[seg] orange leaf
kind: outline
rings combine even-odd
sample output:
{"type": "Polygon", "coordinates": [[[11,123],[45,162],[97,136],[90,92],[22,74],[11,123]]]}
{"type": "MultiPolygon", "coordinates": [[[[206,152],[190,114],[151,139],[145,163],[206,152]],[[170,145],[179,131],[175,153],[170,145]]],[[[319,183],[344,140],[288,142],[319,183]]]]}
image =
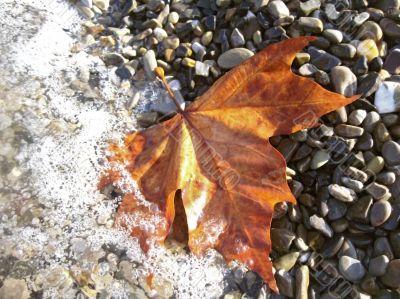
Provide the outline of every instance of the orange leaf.
{"type": "Polygon", "coordinates": [[[229,261],[238,260],[260,274],[273,290],[277,289],[268,255],[271,249],[270,226],[275,204],[283,201],[296,202],[286,182],[285,161],[279,152],[269,144],[268,138],[275,135],[288,134],[315,125],[320,116],[356,100],[358,96],[347,98],[324,89],[316,83],[291,73],[291,65],[296,53],[312,41],[314,37],[301,37],[271,45],[222,77],[203,95],[196,100],[187,110],[179,113],[171,119],[146,130],[127,135],[124,147],[115,150],[114,160],[122,164],[136,182],[147,203],[145,204],[132,193],[125,195],[119,209],[117,223],[127,227],[133,236],[139,239],[143,249],[147,250],[152,243],[162,243],[170,232],[175,214],[174,199],[176,192],[180,190],[189,233],[189,249],[196,254],[201,254],[211,247],[217,250],[229,261]],[[135,214],[144,219],[158,219],[155,230],[137,225],[126,216],[135,214]]]}

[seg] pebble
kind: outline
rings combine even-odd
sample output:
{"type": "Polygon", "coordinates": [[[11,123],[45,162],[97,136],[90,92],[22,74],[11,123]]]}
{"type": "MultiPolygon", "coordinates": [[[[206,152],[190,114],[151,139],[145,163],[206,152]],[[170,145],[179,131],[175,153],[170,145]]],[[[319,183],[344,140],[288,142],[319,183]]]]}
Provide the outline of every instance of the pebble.
{"type": "Polygon", "coordinates": [[[218,58],[217,62],[220,67],[224,69],[230,69],[238,65],[248,58],[254,55],[255,54],[251,51],[245,48],[235,48],[229,50],[225,52],[218,58]]]}
{"type": "Polygon", "coordinates": [[[346,202],[352,202],[357,198],[356,193],[352,190],[343,186],[341,186],[336,184],[332,184],[328,186],[329,193],[335,198],[341,201],[346,202]]]}
{"type": "Polygon", "coordinates": [[[178,23],[179,19],[179,14],[176,12],[175,11],[171,12],[168,16],[168,20],[171,24],[175,24],[178,23]]]}
{"type": "Polygon", "coordinates": [[[382,39],[383,35],[382,29],[381,28],[378,24],[373,21],[367,21],[361,25],[357,33],[356,32],[357,39],[363,40],[366,39],[371,39],[377,42],[382,39]]]}
{"type": "Polygon", "coordinates": [[[374,243],[373,255],[375,256],[382,255],[386,255],[391,261],[394,257],[394,254],[390,244],[388,238],[384,237],[379,237],[381,238],[377,238],[374,243]]]}
{"type": "Polygon", "coordinates": [[[390,216],[392,211],[392,210],[391,206],[389,202],[385,200],[381,200],[374,203],[371,209],[370,221],[372,226],[376,227],[381,225],[386,222],[390,216]]]}
{"type": "Polygon", "coordinates": [[[28,290],[26,282],[21,279],[7,278],[1,283],[3,284],[1,288],[0,289],[0,298],[5,299],[26,299],[30,298],[30,291],[28,290]]]}
{"type": "Polygon", "coordinates": [[[308,299],[308,290],[310,282],[310,280],[309,269],[307,265],[302,265],[297,269],[296,274],[296,292],[295,298],[298,299],[308,299]]]}
{"type": "MultiPolygon", "coordinates": [[[[367,12],[362,12],[354,17],[353,22],[355,26],[360,26],[370,18],[370,14],[367,12]]],[[[357,33],[357,38],[359,38],[358,34],[357,33]]]]}
{"type": "Polygon", "coordinates": [[[378,200],[384,198],[388,195],[389,191],[389,190],[386,186],[379,184],[375,182],[373,182],[366,186],[365,189],[375,200],[378,200]]]}
{"type": "Polygon", "coordinates": [[[400,82],[397,82],[386,81],[381,84],[376,92],[375,97],[374,105],[375,105],[379,113],[383,114],[384,113],[390,113],[400,111],[400,82]]]}
{"type": "Polygon", "coordinates": [[[354,95],[357,91],[357,79],[356,77],[351,71],[348,67],[342,66],[336,66],[332,68],[331,73],[331,82],[333,83],[334,89],[337,92],[347,97],[350,97],[354,95]]]}
{"type": "Polygon", "coordinates": [[[338,254],[338,258],[342,257],[343,256],[347,256],[352,258],[357,259],[357,252],[356,248],[352,242],[350,240],[346,239],[345,239],[341,248],[338,254]]]}
{"type": "Polygon", "coordinates": [[[310,165],[311,169],[317,169],[329,162],[330,158],[330,153],[326,151],[322,150],[319,150],[315,152],[315,153],[312,157],[311,163],[310,165]]]}
{"type": "Polygon", "coordinates": [[[344,124],[340,124],[335,127],[335,133],[342,137],[351,138],[359,137],[364,133],[364,129],[360,127],[344,124]]]}
{"type": "Polygon", "coordinates": [[[379,23],[379,24],[383,31],[386,36],[393,38],[400,38],[400,25],[394,21],[392,20],[387,18],[383,18],[379,23]]]}
{"type": "Polygon", "coordinates": [[[358,87],[357,93],[361,94],[365,97],[368,97],[374,93],[379,87],[381,83],[381,80],[378,73],[374,72],[371,72],[366,75],[360,78],[359,82],[358,87]]]}
{"type": "Polygon", "coordinates": [[[276,282],[278,287],[281,294],[288,297],[293,298],[294,294],[294,290],[295,284],[294,278],[287,272],[283,270],[278,270],[275,275],[276,282]]]}
{"type": "Polygon", "coordinates": [[[342,177],[341,178],[341,182],[347,187],[353,190],[357,193],[361,192],[363,189],[363,183],[357,180],[353,179],[344,176],[342,177]]]}
{"type": "Polygon", "coordinates": [[[309,1],[301,2],[300,3],[300,8],[304,15],[307,16],[314,11],[319,9],[321,5],[321,1],[319,0],[307,0],[309,1]]]}
{"type": "Polygon", "coordinates": [[[369,261],[369,265],[368,272],[371,276],[381,276],[385,274],[388,266],[389,264],[389,259],[388,257],[384,255],[381,255],[374,258],[373,258],[369,261]]]}
{"type": "Polygon", "coordinates": [[[328,214],[328,218],[330,221],[339,219],[343,217],[346,213],[347,209],[347,205],[344,203],[340,201],[330,198],[328,201],[328,210],[329,208],[328,214]]]}
{"type": "Polygon", "coordinates": [[[146,77],[150,80],[154,80],[155,78],[154,70],[157,66],[157,63],[155,53],[153,50],[148,50],[144,56],[143,59],[143,65],[146,77]]]}
{"type": "Polygon", "coordinates": [[[300,75],[305,76],[311,76],[315,74],[318,70],[315,66],[309,63],[305,63],[307,64],[303,64],[298,70],[300,75]]]}
{"type": "Polygon", "coordinates": [[[376,127],[376,126],[380,121],[381,119],[379,114],[375,111],[372,111],[368,113],[363,123],[363,126],[366,131],[371,133],[372,132],[373,132],[376,127]]]}
{"type": "Polygon", "coordinates": [[[272,245],[275,250],[279,252],[288,252],[290,246],[296,236],[290,231],[286,229],[278,228],[272,228],[271,231],[271,235],[272,245]]]}
{"type": "Polygon", "coordinates": [[[335,55],[340,58],[347,59],[351,59],[355,56],[356,52],[356,48],[353,45],[349,44],[337,44],[330,47],[330,51],[335,55]]]}
{"type": "Polygon", "coordinates": [[[331,228],[326,222],[324,219],[316,215],[312,215],[309,220],[311,227],[319,231],[323,234],[328,237],[332,237],[333,236],[333,232],[331,228]]]}
{"type": "Polygon", "coordinates": [[[400,285],[400,259],[395,259],[390,262],[387,268],[387,270],[385,274],[381,277],[381,281],[387,286],[393,288],[398,288],[400,285]]]}
{"type": "Polygon", "coordinates": [[[367,73],[368,71],[368,61],[366,57],[366,56],[363,55],[355,62],[353,66],[353,70],[354,74],[359,75],[363,75],[367,73]]]}
{"type": "Polygon", "coordinates": [[[117,66],[126,62],[126,60],[123,56],[118,53],[108,53],[104,55],[103,58],[104,63],[108,66],[113,65],[117,66]]]}
{"type": "Polygon", "coordinates": [[[332,68],[341,64],[341,60],[333,55],[330,54],[323,50],[318,49],[314,47],[310,47],[309,46],[308,51],[311,57],[311,63],[317,67],[318,69],[326,71],[330,71],[332,68]]]}
{"type": "Polygon", "coordinates": [[[298,258],[299,258],[300,253],[298,252],[292,252],[279,257],[279,259],[274,262],[274,268],[277,270],[281,270],[281,269],[287,272],[289,272],[293,267],[296,263],[298,258]]]}
{"type": "Polygon", "coordinates": [[[377,46],[374,40],[372,39],[366,39],[362,41],[357,45],[357,54],[360,56],[365,56],[369,62],[373,60],[374,58],[379,56],[379,51],[377,46]]]}
{"type": "Polygon", "coordinates": [[[107,11],[109,7],[109,0],[93,0],[93,4],[97,6],[97,7],[103,11],[107,11]]]}
{"type": "Polygon", "coordinates": [[[339,234],[338,234],[333,237],[333,238],[329,240],[324,244],[321,252],[324,257],[326,258],[330,258],[336,255],[338,252],[342,247],[345,239],[343,235],[339,234]]]}
{"type": "Polygon", "coordinates": [[[331,43],[336,44],[338,44],[342,42],[343,38],[343,34],[341,31],[334,29],[325,29],[323,32],[323,36],[328,39],[331,43]]]}
{"type": "Polygon", "coordinates": [[[353,110],[348,117],[348,122],[350,125],[357,126],[361,125],[367,115],[367,111],[363,109],[355,109],[357,110],[353,110]]]}
{"type": "Polygon", "coordinates": [[[389,166],[399,165],[400,163],[400,144],[394,141],[390,140],[384,143],[382,147],[382,154],[385,161],[389,166]]]}
{"type": "Polygon", "coordinates": [[[365,275],[366,271],[364,267],[360,261],[351,257],[346,256],[342,256],[339,260],[339,270],[341,274],[342,274],[344,278],[352,282],[356,282],[361,280],[365,275]]]}
{"type": "Polygon", "coordinates": [[[394,47],[394,48],[390,50],[388,55],[385,60],[384,66],[383,66],[385,70],[392,74],[400,74],[400,47],[394,47]]]}
{"type": "Polygon", "coordinates": [[[245,45],[245,39],[243,35],[238,28],[235,28],[232,32],[230,38],[231,43],[233,48],[237,48],[245,45]]]}
{"type": "Polygon", "coordinates": [[[280,0],[273,0],[275,1],[270,1],[268,5],[267,6],[267,11],[275,18],[281,18],[286,17],[290,15],[290,12],[288,8],[284,2],[280,0]]]}
{"type": "Polygon", "coordinates": [[[300,17],[299,20],[299,24],[300,28],[307,32],[312,33],[321,33],[323,30],[323,24],[321,20],[317,18],[309,17],[300,17]]]}

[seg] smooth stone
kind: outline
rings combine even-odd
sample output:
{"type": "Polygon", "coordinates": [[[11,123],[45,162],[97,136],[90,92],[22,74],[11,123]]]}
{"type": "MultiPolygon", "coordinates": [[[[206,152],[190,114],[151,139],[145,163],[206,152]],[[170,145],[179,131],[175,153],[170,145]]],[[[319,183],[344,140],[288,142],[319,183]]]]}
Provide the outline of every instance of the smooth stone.
{"type": "Polygon", "coordinates": [[[294,290],[295,284],[294,278],[287,272],[284,271],[284,270],[280,270],[276,272],[275,277],[278,288],[281,294],[288,297],[293,298],[294,294],[294,290]]]}
{"type": "Polygon", "coordinates": [[[371,61],[369,69],[372,71],[379,73],[383,73],[381,71],[383,67],[383,61],[381,57],[376,57],[371,61]]]}
{"type": "Polygon", "coordinates": [[[311,227],[319,231],[323,234],[328,237],[332,237],[333,236],[333,232],[331,228],[326,222],[324,219],[316,215],[312,215],[309,220],[311,227]]]}
{"type": "Polygon", "coordinates": [[[368,174],[372,175],[376,175],[380,173],[383,170],[384,166],[384,159],[380,156],[375,156],[368,162],[365,170],[368,174]]]}
{"type": "Polygon", "coordinates": [[[320,50],[314,47],[310,47],[309,46],[308,51],[311,57],[311,63],[317,67],[319,69],[325,71],[330,71],[332,68],[341,64],[341,60],[333,55],[330,54],[323,50],[320,50]]]}
{"type": "MultiPolygon", "coordinates": [[[[367,12],[362,12],[354,17],[353,22],[355,26],[360,26],[370,18],[370,14],[367,12]]],[[[358,35],[357,33],[357,37],[358,39],[358,35]]]]}
{"type": "Polygon", "coordinates": [[[153,33],[154,37],[160,42],[164,40],[164,39],[168,37],[168,35],[166,31],[164,29],[160,28],[156,27],[158,28],[154,28],[153,33]]]}
{"type": "Polygon", "coordinates": [[[330,155],[329,152],[323,150],[319,150],[313,155],[310,166],[312,170],[313,169],[317,169],[328,163],[330,159],[330,155]]]}
{"type": "Polygon", "coordinates": [[[300,28],[304,30],[305,32],[314,33],[321,33],[323,30],[323,24],[321,20],[317,18],[309,17],[300,17],[298,21],[299,23],[300,28]]]}
{"type": "Polygon", "coordinates": [[[352,190],[343,186],[341,186],[336,184],[332,184],[328,186],[329,193],[335,198],[341,201],[346,202],[353,202],[357,197],[356,193],[352,190]]]}
{"type": "Polygon", "coordinates": [[[341,218],[346,214],[347,208],[346,204],[340,201],[330,198],[328,201],[328,208],[329,210],[328,215],[328,219],[331,221],[336,220],[341,218]]]}
{"type": "Polygon", "coordinates": [[[348,209],[347,216],[350,219],[364,222],[368,221],[368,217],[370,209],[373,203],[373,199],[371,196],[367,195],[362,197],[354,204],[348,209]]]}
{"type": "Polygon", "coordinates": [[[378,73],[374,72],[371,72],[367,74],[368,75],[362,77],[359,81],[357,93],[361,94],[365,97],[369,97],[371,95],[376,91],[377,91],[380,86],[382,81],[380,78],[378,73]]]}
{"type": "Polygon", "coordinates": [[[385,35],[392,38],[400,38],[400,24],[399,24],[392,20],[387,18],[383,18],[379,23],[385,35]]]}
{"type": "Polygon", "coordinates": [[[290,231],[286,229],[280,228],[272,228],[271,231],[271,235],[272,245],[275,250],[279,252],[288,252],[290,246],[295,238],[295,234],[290,231]]]}
{"type": "Polygon", "coordinates": [[[364,134],[358,138],[355,148],[356,149],[364,151],[372,149],[374,142],[373,138],[371,134],[367,132],[364,132],[364,134]]]}
{"type": "Polygon", "coordinates": [[[339,260],[339,270],[341,274],[342,274],[344,278],[352,282],[357,282],[361,280],[365,275],[366,271],[364,267],[360,261],[351,257],[346,256],[342,256],[339,260]]]}
{"type": "Polygon", "coordinates": [[[380,237],[380,238],[375,239],[374,243],[373,256],[384,255],[386,255],[391,261],[394,257],[394,254],[390,244],[388,238],[384,237],[380,237]]]}
{"type": "Polygon", "coordinates": [[[393,288],[398,288],[400,285],[400,259],[395,259],[390,262],[387,268],[387,270],[385,274],[381,277],[381,281],[387,286],[393,288]]]}
{"type": "Polygon", "coordinates": [[[381,276],[385,274],[387,268],[389,263],[389,259],[388,257],[384,255],[381,255],[371,259],[369,263],[368,273],[373,276],[381,276]]]}
{"type": "Polygon", "coordinates": [[[347,256],[352,258],[357,259],[357,252],[356,248],[352,242],[350,240],[346,239],[345,239],[342,246],[339,251],[337,255],[338,257],[339,258],[343,256],[347,256]]]}
{"type": "Polygon", "coordinates": [[[341,177],[341,182],[347,187],[353,190],[357,193],[361,192],[363,189],[363,183],[357,180],[350,178],[343,176],[345,177],[341,177]]]}
{"type": "Polygon", "coordinates": [[[383,35],[383,34],[382,30],[378,24],[373,21],[367,21],[361,25],[357,33],[356,34],[357,38],[361,40],[370,39],[374,40],[376,42],[382,39],[383,35]]]}
{"type": "Polygon", "coordinates": [[[175,24],[178,23],[179,19],[179,14],[176,12],[175,11],[171,12],[168,16],[168,20],[171,24],[175,24]]]}
{"type": "Polygon", "coordinates": [[[362,56],[357,59],[357,60],[354,64],[352,69],[355,75],[363,75],[367,73],[368,71],[368,61],[366,57],[367,56],[362,56]]]}
{"type": "Polygon", "coordinates": [[[337,45],[333,45],[330,47],[330,51],[336,56],[340,58],[347,59],[351,59],[355,56],[356,52],[356,49],[353,45],[349,44],[335,44],[337,45]]]}
{"type": "Polygon", "coordinates": [[[318,70],[315,66],[309,63],[305,63],[307,64],[303,64],[299,69],[299,74],[303,76],[311,76],[315,74],[318,70]]]}
{"type": "Polygon", "coordinates": [[[113,65],[117,66],[126,62],[127,60],[121,55],[117,53],[108,53],[104,55],[103,58],[104,63],[108,66],[113,65]]]}
{"type": "Polygon", "coordinates": [[[352,96],[356,93],[357,89],[357,79],[355,75],[354,75],[348,67],[342,66],[337,66],[332,68],[330,78],[331,76],[331,82],[333,83],[334,89],[337,92],[347,97],[351,97],[352,96]]]}
{"type": "Polygon", "coordinates": [[[195,64],[195,74],[198,76],[207,77],[209,76],[209,72],[210,66],[208,64],[198,61],[196,61],[195,64]]]}
{"type": "Polygon", "coordinates": [[[310,55],[308,53],[304,53],[300,52],[296,54],[295,59],[296,64],[300,66],[304,64],[309,62],[310,60],[310,55]]]}
{"type": "Polygon", "coordinates": [[[154,70],[157,66],[157,63],[155,53],[153,50],[148,50],[144,56],[143,59],[143,65],[146,77],[150,80],[154,80],[155,78],[154,70]]]}
{"type": "Polygon", "coordinates": [[[384,143],[381,151],[384,159],[387,164],[391,166],[400,164],[400,144],[394,141],[390,140],[384,143]]]}
{"type": "Polygon", "coordinates": [[[382,199],[383,198],[389,193],[389,189],[385,186],[377,183],[375,182],[373,182],[371,183],[365,187],[365,190],[376,200],[382,199]]]}
{"type": "Polygon", "coordinates": [[[360,56],[366,56],[366,57],[369,62],[373,60],[374,58],[379,56],[379,51],[377,46],[374,40],[372,39],[366,39],[362,41],[357,45],[357,54],[360,56]]]}
{"type": "Polygon", "coordinates": [[[400,83],[398,82],[384,81],[380,86],[377,91],[375,95],[375,99],[374,103],[379,113],[390,113],[400,111],[400,83]]]}
{"type": "Polygon", "coordinates": [[[344,173],[345,174],[351,178],[363,182],[361,183],[365,183],[368,179],[368,174],[364,172],[364,171],[352,166],[345,168],[344,173]]]}
{"type": "Polygon", "coordinates": [[[296,280],[295,278],[296,284],[296,292],[295,298],[298,299],[308,299],[308,290],[310,282],[310,278],[309,269],[307,265],[302,265],[297,269],[296,274],[296,280]]]}
{"type": "Polygon", "coordinates": [[[276,0],[274,1],[270,1],[268,5],[267,6],[267,11],[275,18],[279,18],[286,17],[290,15],[290,12],[288,8],[284,2],[280,0],[276,0]]]}
{"type": "Polygon", "coordinates": [[[351,112],[348,118],[348,122],[350,125],[357,126],[361,125],[367,115],[367,111],[363,109],[356,109],[351,112]]]}
{"type": "Polygon", "coordinates": [[[363,126],[366,131],[370,133],[373,132],[377,124],[380,122],[381,118],[379,114],[375,111],[370,111],[367,115],[363,123],[363,126]]]}
{"type": "Polygon", "coordinates": [[[340,124],[335,127],[335,133],[340,136],[348,138],[352,138],[359,137],[364,133],[364,129],[360,127],[349,125],[344,124],[340,124]]]}
{"type": "Polygon", "coordinates": [[[343,235],[335,235],[334,237],[324,244],[322,249],[321,251],[322,255],[326,258],[330,258],[337,254],[338,252],[342,247],[345,239],[344,239],[343,235]]]}
{"type": "Polygon", "coordinates": [[[376,227],[381,225],[387,221],[390,216],[392,211],[392,210],[391,206],[389,202],[385,200],[380,200],[382,201],[375,202],[372,207],[371,210],[370,221],[372,226],[376,227]]]}
{"type": "Polygon", "coordinates": [[[385,60],[383,67],[386,70],[390,73],[393,74],[400,74],[400,47],[396,47],[391,50],[390,50],[388,55],[385,60]]]}
{"type": "Polygon", "coordinates": [[[244,61],[248,58],[254,55],[255,54],[251,51],[245,48],[235,48],[227,51],[220,55],[217,61],[218,64],[221,68],[226,69],[230,69],[238,65],[244,61]]]}
{"type": "Polygon", "coordinates": [[[301,252],[292,252],[282,256],[277,260],[273,263],[276,270],[281,270],[281,269],[287,272],[289,272],[293,267],[296,263],[299,257],[300,253],[301,252]]]}
{"type": "Polygon", "coordinates": [[[300,3],[300,9],[303,13],[306,17],[307,16],[314,11],[319,9],[321,5],[321,1],[319,0],[307,0],[309,1],[301,2],[300,3]]]}
{"type": "Polygon", "coordinates": [[[377,175],[376,180],[377,182],[387,186],[390,185],[391,185],[395,182],[396,178],[396,174],[394,172],[390,171],[385,171],[387,172],[382,172],[377,175]]]}
{"type": "Polygon", "coordinates": [[[338,44],[342,42],[343,38],[343,34],[341,31],[334,29],[325,29],[322,34],[327,39],[332,43],[334,44],[338,44]]]}
{"type": "Polygon", "coordinates": [[[107,11],[109,7],[110,3],[110,1],[108,0],[93,0],[93,4],[97,7],[103,11],[107,11]]]}

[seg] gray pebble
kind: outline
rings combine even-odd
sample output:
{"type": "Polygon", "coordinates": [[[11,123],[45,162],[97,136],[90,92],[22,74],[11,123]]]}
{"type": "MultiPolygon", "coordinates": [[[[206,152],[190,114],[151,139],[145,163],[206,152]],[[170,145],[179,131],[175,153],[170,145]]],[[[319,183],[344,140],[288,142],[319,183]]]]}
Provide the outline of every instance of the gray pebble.
{"type": "Polygon", "coordinates": [[[380,115],[377,112],[373,111],[372,111],[368,113],[363,123],[363,126],[366,131],[370,133],[374,130],[376,126],[379,122],[381,118],[380,119],[380,115]]]}
{"type": "Polygon", "coordinates": [[[346,202],[353,202],[357,197],[356,193],[352,190],[343,186],[341,186],[336,184],[332,184],[328,186],[329,193],[335,198],[341,201],[346,202]]]}
{"type": "Polygon", "coordinates": [[[319,69],[326,71],[330,71],[332,68],[341,64],[341,60],[333,55],[326,52],[326,51],[318,49],[314,47],[310,47],[309,46],[308,51],[311,57],[311,63],[313,64],[319,69]]]}
{"type": "Polygon", "coordinates": [[[276,18],[280,18],[285,17],[290,15],[289,9],[288,8],[284,2],[280,0],[275,0],[277,1],[270,1],[267,7],[268,12],[274,17],[276,18]]]}
{"type": "Polygon", "coordinates": [[[371,183],[365,187],[365,190],[376,200],[382,199],[383,198],[389,193],[389,189],[386,186],[376,183],[377,182],[373,182],[371,183]]]}
{"type": "Polygon", "coordinates": [[[392,210],[391,206],[389,202],[385,200],[380,200],[382,201],[375,202],[372,207],[371,210],[370,221],[372,226],[379,226],[386,222],[390,216],[392,211],[392,210]]]}
{"type": "Polygon", "coordinates": [[[342,43],[344,44],[339,44],[333,45],[330,47],[330,51],[336,56],[340,58],[347,59],[351,59],[355,56],[356,52],[356,48],[352,45],[350,44],[346,44],[342,43]]]}
{"type": "Polygon", "coordinates": [[[311,169],[317,169],[328,163],[330,159],[330,155],[329,152],[323,150],[320,150],[316,151],[312,158],[311,163],[310,165],[311,169]]]}
{"type": "Polygon", "coordinates": [[[303,76],[311,76],[315,74],[318,70],[315,66],[309,63],[305,63],[307,64],[303,64],[299,69],[299,74],[303,76]]]}
{"type": "Polygon", "coordinates": [[[357,193],[361,192],[363,189],[363,183],[357,180],[347,177],[343,176],[345,177],[341,177],[341,182],[347,187],[353,190],[357,193]]]}
{"type": "Polygon", "coordinates": [[[307,32],[314,33],[321,33],[323,30],[323,24],[321,20],[317,18],[309,17],[300,17],[298,21],[299,23],[300,28],[307,32]]]}
{"type": "Polygon", "coordinates": [[[220,55],[217,61],[218,64],[221,68],[226,69],[230,69],[238,65],[248,58],[254,55],[255,54],[251,51],[245,48],[235,48],[227,51],[220,55]]]}
{"type": "Polygon", "coordinates": [[[355,16],[353,20],[353,24],[358,27],[359,26],[361,25],[369,19],[370,15],[368,12],[363,12],[355,16]]]}
{"type": "Polygon", "coordinates": [[[300,3],[300,8],[304,15],[307,16],[314,11],[319,9],[321,5],[321,1],[319,0],[307,0],[309,1],[301,2],[300,3]]]}
{"type": "Polygon", "coordinates": [[[360,127],[349,125],[344,124],[340,124],[335,127],[335,133],[340,136],[348,138],[352,138],[359,137],[364,133],[364,129],[360,127]]]}
{"type": "Polygon", "coordinates": [[[323,36],[328,39],[328,40],[334,44],[338,44],[342,42],[343,38],[343,35],[341,31],[334,29],[325,29],[323,32],[323,36]]]}
{"type": "Polygon", "coordinates": [[[350,125],[357,126],[361,125],[367,115],[367,111],[363,109],[356,109],[351,112],[348,118],[348,121],[350,125]]]}
{"type": "Polygon", "coordinates": [[[143,59],[143,65],[146,77],[150,80],[154,80],[155,78],[154,70],[157,66],[157,63],[155,53],[153,50],[148,50],[144,56],[143,59]]]}
{"type": "Polygon", "coordinates": [[[367,21],[361,25],[357,33],[356,32],[357,39],[362,40],[368,39],[372,39],[377,42],[378,41],[382,39],[383,34],[382,30],[378,24],[372,21],[367,21]]]}
{"type": "Polygon", "coordinates": [[[390,140],[384,143],[382,147],[382,154],[384,159],[387,164],[391,166],[400,164],[400,146],[397,142],[390,140]]]}
{"type": "Polygon", "coordinates": [[[372,276],[381,276],[385,274],[387,268],[389,263],[389,259],[388,257],[384,255],[381,255],[371,259],[369,263],[368,273],[372,276]]]}
{"type": "Polygon", "coordinates": [[[245,45],[245,39],[243,35],[238,28],[235,28],[232,32],[230,38],[231,44],[233,48],[237,48],[245,45]]]}
{"type": "Polygon", "coordinates": [[[361,280],[365,275],[366,271],[364,267],[360,261],[351,257],[346,256],[342,256],[339,260],[339,270],[341,274],[342,274],[344,278],[352,282],[356,282],[361,280]]]}

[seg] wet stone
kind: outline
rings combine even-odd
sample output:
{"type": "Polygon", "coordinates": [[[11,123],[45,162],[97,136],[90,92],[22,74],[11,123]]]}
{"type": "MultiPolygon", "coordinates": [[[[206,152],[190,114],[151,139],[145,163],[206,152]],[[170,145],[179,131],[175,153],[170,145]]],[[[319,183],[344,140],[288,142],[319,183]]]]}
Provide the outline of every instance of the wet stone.
{"type": "Polygon", "coordinates": [[[348,118],[348,121],[350,125],[357,126],[361,125],[367,115],[367,111],[363,109],[356,109],[351,112],[348,118]]]}
{"type": "Polygon", "coordinates": [[[389,189],[385,186],[377,183],[376,182],[372,182],[372,183],[367,186],[366,186],[365,190],[376,200],[382,199],[383,198],[389,193],[389,189]]]}
{"type": "Polygon", "coordinates": [[[368,150],[372,149],[374,142],[373,138],[371,134],[367,132],[364,132],[364,134],[358,138],[357,142],[355,146],[356,149],[365,151],[368,150]]]}
{"type": "Polygon", "coordinates": [[[307,32],[314,33],[321,33],[323,30],[323,24],[321,20],[317,18],[309,17],[300,17],[299,20],[299,24],[300,28],[307,32]]]}
{"type": "Polygon", "coordinates": [[[277,285],[282,295],[287,296],[291,298],[293,298],[294,294],[294,289],[295,283],[294,279],[289,273],[282,270],[280,270],[276,272],[275,277],[277,285]]]}
{"type": "Polygon", "coordinates": [[[358,86],[357,93],[362,94],[363,94],[363,96],[367,97],[373,94],[379,87],[381,83],[381,80],[379,76],[376,72],[370,72],[369,74],[364,77],[360,79],[358,86]]]}
{"type": "Polygon", "coordinates": [[[400,163],[400,144],[394,141],[390,140],[384,143],[382,147],[382,154],[385,161],[388,165],[399,165],[400,163]]]}
{"type": "Polygon", "coordinates": [[[343,35],[341,31],[333,29],[325,29],[323,32],[323,36],[328,39],[328,40],[334,44],[338,44],[342,42],[343,38],[343,35]]]}
{"type": "Polygon", "coordinates": [[[335,133],[341,136],[348,138],[352,138],[359,137],[364,133],[364,129],[360,127],[349,125],[344,124],[340,124],[335,127],[335,133]]]}
{"type": "Polygon", "coordinates": [[[363,196],[354,204],[350,207],[347,213],[348,218],[360,221],[364,221],[364,222],[368,220],[368,215],[371,207],[373,203],[373,200],[371,196],[363,196]]]}
{"type": "Polygon", "coordinates": [[[366,57],[367,56],[361,56],[361,57],[357,59],[357,60],[354,64],[352,69],[355,75],[363,75],[367,73],[368,71],[368,61],[366,57]]]}

